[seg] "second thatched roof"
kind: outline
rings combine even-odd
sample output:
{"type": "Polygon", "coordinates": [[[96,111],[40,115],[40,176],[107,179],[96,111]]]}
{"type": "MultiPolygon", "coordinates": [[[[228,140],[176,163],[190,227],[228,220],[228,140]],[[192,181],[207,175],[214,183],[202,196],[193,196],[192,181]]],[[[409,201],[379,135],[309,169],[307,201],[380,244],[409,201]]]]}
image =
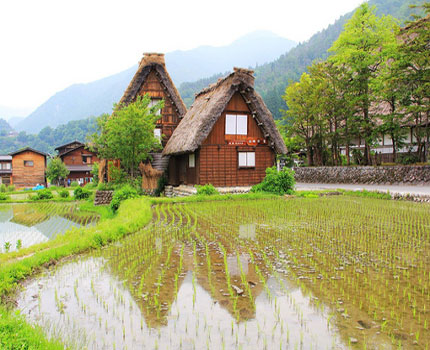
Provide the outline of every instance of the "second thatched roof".
{"type": "Polygon", "coordinates": [[[187,110],[185,105],[169,74],[166,69],[164,55],[160,53],[145,53],[134,76],[120,101],[120,104],[128,104],[134,102],[141,88],[149,74],[153,69],[159,79],[165,91],[166,96],[171,99],[178,112],[180,117],[184,116],[187,110]]]}
{"type": "Polygon", "coordinates": [[[234,68],[234,72],[198,93],[193,104],[175,130],[168,142],[163,151],[163,155],[171,155],[188,153],[193,152],[199,147],[208,136],[216,122],[226,107],[228,103],[236,92],[240,93],[249,107],[250,111],[262,130],[269,143],[275,150],[278,154],[285,154],[287,150],[282,138],[275,124],[273,117],[260,96],[254,89],[254,80],[253,71],[246,69],[238,68],[234,68]]]}

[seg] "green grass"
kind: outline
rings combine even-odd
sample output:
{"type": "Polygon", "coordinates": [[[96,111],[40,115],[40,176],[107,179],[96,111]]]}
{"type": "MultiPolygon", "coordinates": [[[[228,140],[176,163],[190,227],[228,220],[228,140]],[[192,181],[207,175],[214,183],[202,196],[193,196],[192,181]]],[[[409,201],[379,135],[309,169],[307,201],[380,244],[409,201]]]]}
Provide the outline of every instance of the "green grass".
{"type": "MultiPolygon", "coordinates": [[[[151,204],[195,203],[213,201],[235,201],[279,198],[279,196],[262,193],[249,193],[245,194],[234,194],[203,196],[199,195],[177,198],[150,198],[144,197],[128,200],[122,203],[115,216],[107,206],[95,206],[87,201],[80,205],[81,210],[97,212],[102,218],[97,225],[92,227],[73,229],[51,241],[14,252],[0,255],[0,349],[57,349],[62,348],[57,341],[48,341],[40,330],[27,324],[20,316],[7,307],[8,301],[12,299],[18,285],[26,278],[38,272],[42,267],[55,263],[65,257],[101,247],[122,238],[129,233],[136,232],[150,222],[152,217],[151,204]]],[[[345,195],[389,199],[391,195],[364,191],[342,191],[345,195]]],[[[316,197],[320,191],[313,191],[301,194],[305,197],[316,197]]]]}
{"type": "Polygon", "coordinates": [[[112,217],[110,210],[105,207],[95,207],[89,202],[82,204],[82,209],[95,211],[102,215],[102,219],[95,227],[73,229],[51,241],[12,253],[0,254],[0,312],[1,316],[0,331],[0,341],[1,349],[58,349],[58,343],[54,341],[49,343],[39,330],[28,325],[11,310],[6,307],[8,303],[20,282],[40,270],[41,267],[56,263],[61,258],[98,248],[109,243],[120,239],[129,233],[137,231],[148,223],[152,217],[149,199],[143,198],[138,198],[125,201],[121,205],[116,216],[112,217]],[[20,261],[16,258],[27,256],[20,261]]]}
{"type": "Polygon", "coordinates": [[[38,350],[55,350],[64,349],[64,346],[59,341],[46,339],[41,329],[37,327],[30,326],[18,313],[14,313],[6,309],[0,305],[0,349],[5,350],[25,349],[38,350]]]}

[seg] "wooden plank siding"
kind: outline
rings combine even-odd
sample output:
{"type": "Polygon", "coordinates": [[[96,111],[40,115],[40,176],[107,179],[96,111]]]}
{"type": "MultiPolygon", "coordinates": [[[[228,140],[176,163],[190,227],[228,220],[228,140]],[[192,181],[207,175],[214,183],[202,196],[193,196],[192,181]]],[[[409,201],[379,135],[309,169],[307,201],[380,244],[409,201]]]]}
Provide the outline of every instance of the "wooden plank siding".
{"type": "Polygon", "coordinates": [[[82,146],[64,155],[60,156],[65,165],[91,165],[95,163],[95,162],[99,162],[99,160],[95,152],[94,152],[87,150],[82,146]],[[85,163],[84,164],[82,156],[85,155],[91,155],[91,163],[85,163]]]}
{"type": "Polygon", "coordinates": [[[33,187],[38,184],[42,184],[46,186],[45,170],[46,168],[46,157],[41,154],[29,151],[24,151],[24,152],[13,155],[12,160],[12,168],[13,172],[12,179],[14,185],[18,188],[33,187]],[[33,166],[24,166],[24,161],[33,161],[33,166]]]}
{"type": "Polygon", "coordinates": [[[229,102],[206,139],[195,153],[195,168],[191,170],[188,166],[188,154],[172,157],[169,167],[169,183],[173,185],[185,184],[189,185],[200,184],[211,184],[218,187],[244,186],[248,186],[256,184],[262,181],[265,175],[266,168],[274,165],[275,161],[275,152],[269,145],[260,144],[255,146],[241,145],[229,145],[228,141],[245,141],[250,138],[255,138],[264,139],[263,133],[251,113],[246,103],[240,94],[236,93],[229,102]],[[235,114],[245,114],[248,116],[247,121],[247,135],[225,135],[225,118],[228,113],[235,114]],[[255,152],[255,167],[249,168],[239,168],[238,163],[238,152],[255,152]]]}
{"type": "Polygon", "coordinates": [[[162,85],[154,70],[152,70],[148,75],[138,94],[140,96],[147,94],[154,99],[165,99],[164,107],[161,111],[161,118],[157,122],[157,127],[161,127],[161,132],[164,136],[162,140],[162,146],[164,147],[167,142],[180,121],[179,114],[174,105],[172,100],[166,95],[166,91],[162,85]]]}

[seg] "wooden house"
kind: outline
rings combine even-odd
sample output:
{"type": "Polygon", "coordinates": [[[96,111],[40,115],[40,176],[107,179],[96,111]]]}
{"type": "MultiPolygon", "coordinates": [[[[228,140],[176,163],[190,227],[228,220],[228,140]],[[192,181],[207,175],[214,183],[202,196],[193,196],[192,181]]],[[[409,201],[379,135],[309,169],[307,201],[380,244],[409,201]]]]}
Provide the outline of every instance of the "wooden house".
{"type": "Polygon", "coordinates": [[[9,154],[12,156],[12,183],[18,188],[28,188],[33,187],[39,184],[46,186],[46,177],[45,173],[48,154],[28,147],[9,154]]]}
{"type": "Polygon", "coordinates": [[[55,149],[59,152],[59,156],[70,172],[66,180],[67,184],[69,184],[73,181],[77,181],[80,185],[84,185],[92,181],[93,176],[91,173],[92,167],[95,162],[99,162],[99,160],[96,153],[90,150],[82,143],[78,141],[74,141],[72,142],[58,147],[55,149]]]}
{"type": "Polygon", "coordinates": [[[198,184],[212,184],[216,186],[248,186],[256,184],[263,180],[266,168],[274,165],[276,161],[276,154],[284,154],[287,150],[282,138],[275,124],[273,117],[260,96],[254,89],[254,80],[253,71],[246,69],[235,68],[233,73],[198,93],[193,104],[173,133],[163,151],[163,155],[170,156],[169,169],[169,183],[175,186],[181,184],[193,185],[198,184]]]}
{"type": "MultiPolygon", "coordinates": [[[[164,54],[152,53],[145,53],[134,76],[120,101],[120,105],[125,105],[135,102],[137,97],[147,94],[151,97],[151,106],[164,99],[164,107],[160,112],[160,118],[157,123],[153,134],[160,139],[162,147],[166,145],[173,132],[186,112],[186,108],[171,78],[166,69],[164,54]]],[[[151,160],[145,164],[141,164],[140,169],[142,173],[142,187],[146,190],[151,191],[156,188],[158,179],[166,170],[168,165],[169,157],[162,157],[161,151],[151,153],[151,160]]],[[[101,178],[107,179],[107,171],[106,160],[101,165],[101,178]]]]}
{"type": "Polygon", "coordinates": [[[9,155],[0,155],[0,184],[11,185],[12,183],[12,157],[9,155]]]}

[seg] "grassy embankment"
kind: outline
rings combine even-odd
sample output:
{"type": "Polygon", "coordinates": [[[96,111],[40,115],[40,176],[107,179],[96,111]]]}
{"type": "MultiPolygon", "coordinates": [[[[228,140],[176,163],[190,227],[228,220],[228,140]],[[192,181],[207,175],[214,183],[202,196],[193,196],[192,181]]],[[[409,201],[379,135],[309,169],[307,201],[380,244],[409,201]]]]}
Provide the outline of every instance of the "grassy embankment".
{"type": "Polygon", "coordinates": [[[44,266],[48,266],[55,263],[65,257],[84,252],[91,249],[95,249],[109,243],[120,239],[128,233],[137,231],[148,223],[152,218],[150,202],[147,198],[139,198],[126,201],[122,204],[115,217],[107,207],[95,207],[87,201],[80,206],[82,210],[97,211],[101,216],[101,221],[94,227],[73,229],[51,241],[14,252],[0,255],[0,349],[64,349],[56,340],[48,341],[39,328],[30,326],[18,315],[8,307],[13,299],[13,294],[21,281],[40,270],[44,266]]]}

